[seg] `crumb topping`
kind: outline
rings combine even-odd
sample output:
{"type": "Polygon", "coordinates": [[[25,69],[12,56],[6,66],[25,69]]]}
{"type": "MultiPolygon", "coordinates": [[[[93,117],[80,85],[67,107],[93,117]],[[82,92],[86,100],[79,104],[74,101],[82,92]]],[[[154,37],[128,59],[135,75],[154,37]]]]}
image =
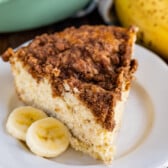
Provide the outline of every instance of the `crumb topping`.
{"type": "Polygon", "coordinates": [[[65,29],[64,31],[50,35],[44,34],[35,38],[28,46],[20,49],[14,54],[13,50],[9,49],[3,54],[3,58],[6,62],[14,55],[27,67],[30,74],[39,82],[45,77],[47,77],[51,83],[53,92],[53,96],[60,95],[63,93],[64,89],[63,82],[66,80],[71,88],[77,88],[79,91],[77,95],[92,111],[98,123],[102,124],[105,129],[112,130],[115,124],[114,117],[114,108],[117,100],[120,100],[124,80],[128,89],[133,74],[136,70],[137,64],[136,60],[131,60],[132,47],[134,40],[135,33],[133,28],[127,29],[110,26],[83,26],[77,29],[73,27],[65,29]]]}

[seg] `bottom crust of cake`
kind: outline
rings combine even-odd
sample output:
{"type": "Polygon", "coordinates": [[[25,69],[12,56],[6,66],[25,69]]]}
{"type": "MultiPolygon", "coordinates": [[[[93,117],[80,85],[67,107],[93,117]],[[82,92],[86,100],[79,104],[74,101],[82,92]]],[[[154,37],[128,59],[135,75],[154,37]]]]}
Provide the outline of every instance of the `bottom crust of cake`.
{"type": "Polygon", "coordinates": [[[48,115],[53,116],[60,120],[68,127],[71,134],[70,144],[76,150],[84,152],[97,159],[103,160],[106,163],[110,163],[113,159],[115,151],[115,147],[114,143],[115,137],[119,129],[121,123],[122,113],[124,106],[125,101],[127,98],[129,90],[123,92],[122,96],[122,100],[117,102],[115,109],[115,113],[114,117],[115,123],[115,128],[111,131],[104,129],[101,125],[97,123],[90,109],[85,106],[79,99],[72,94],[66,82],[65,87],[66,92],[63,93],[62,96],[56,97],[52,97],[52,91],[50,83],[44,77],[44,80],[38,83],[28,72],[25,66],[21,65],[23,64],[17,60],[13,60],[12,69],[15,79],[15,84],[17,92],[20,98],[25,104],[33,106],[41,109],[48,113],[48,115]]]}

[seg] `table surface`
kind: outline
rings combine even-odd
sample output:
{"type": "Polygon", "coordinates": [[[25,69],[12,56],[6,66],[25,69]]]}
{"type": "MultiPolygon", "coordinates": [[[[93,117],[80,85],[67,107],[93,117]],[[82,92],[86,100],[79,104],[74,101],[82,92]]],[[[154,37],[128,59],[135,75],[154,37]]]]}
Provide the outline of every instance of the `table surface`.
{"type": "MultiPolygon", "coordinates": [[[[15,32],[11,33],[0,33],[0,56],[8,47],[15,48],[20,45],[29,40],[33,39],[35,36],[40,35],[44,33],[50,33],[48,34],[58,31],[60,31],[67,27],[73,26],[78,27],[81,25],[86,25],[84,24],[92,25],[96,25],[105,24],[105,23],[99,14],[97,9],[96,9],[89,14],[89,15],[79,18],[69,18],[59,22],[43,27],[31,30],[15,32]]],[[[163,60],[168,63],[168,60],[163,60]]]]}

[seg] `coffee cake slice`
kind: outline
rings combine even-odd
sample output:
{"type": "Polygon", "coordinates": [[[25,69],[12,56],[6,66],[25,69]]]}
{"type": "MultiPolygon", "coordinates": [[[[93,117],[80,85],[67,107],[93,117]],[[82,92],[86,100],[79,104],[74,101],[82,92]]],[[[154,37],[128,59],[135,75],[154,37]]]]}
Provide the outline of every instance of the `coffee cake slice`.
{"type": "Polygon", "coordinates": [[[131,59],[136,30],[132,27],[127,29],[118,27],[108,26],[83,26],[79,28],[68,28],[61,32],[49,35],[44,34],[35,38],[28,46],[20,48],[16,52],[9,48],[3,55],[3,59],[10,62],[17,92],[19,97],[25,104],[34,106],[43,110],[50,115],[55,117],[62,121],[69,129],[71,136],[70,142],[72,147],[78,150],[88,154],[107,163],[109,163],[113,158],[115,150],[114,139],[120,125],[123,108],[129,92],[132,78],[137,66],[136,60],[131,59]]]}

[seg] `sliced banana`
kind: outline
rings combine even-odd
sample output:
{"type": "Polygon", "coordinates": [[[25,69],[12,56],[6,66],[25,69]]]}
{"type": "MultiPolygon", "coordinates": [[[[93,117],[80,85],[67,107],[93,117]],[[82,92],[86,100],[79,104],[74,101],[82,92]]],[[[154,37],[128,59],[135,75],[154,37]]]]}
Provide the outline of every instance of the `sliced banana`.
{"type": "Polygon", "coordinates": [[[44,157],[55,157],[57,156],[66,150],[69,144],[69,134],[70,136],[68,129],[64,126],[65,125],[56,119],[51,117],[47,117],[49,118],[42,119],[35,122],[30,126],[27,132],[26,138],[26,142],[31,151],[37,155],[44,157]]]}
{"type": "Polygon", "coordinates": [[[34,108],[30,106],[22,106],[24,107],[19,107],[13,110],[9,116],[6,124],[6,128],[9,133],[16,138],[20,139],[21,140],[26,140],[26,133],[28,128],[33,122],[38,120],[41,119],[46,118],[47,116],[44,112],[38,109],[34,108]]]}

